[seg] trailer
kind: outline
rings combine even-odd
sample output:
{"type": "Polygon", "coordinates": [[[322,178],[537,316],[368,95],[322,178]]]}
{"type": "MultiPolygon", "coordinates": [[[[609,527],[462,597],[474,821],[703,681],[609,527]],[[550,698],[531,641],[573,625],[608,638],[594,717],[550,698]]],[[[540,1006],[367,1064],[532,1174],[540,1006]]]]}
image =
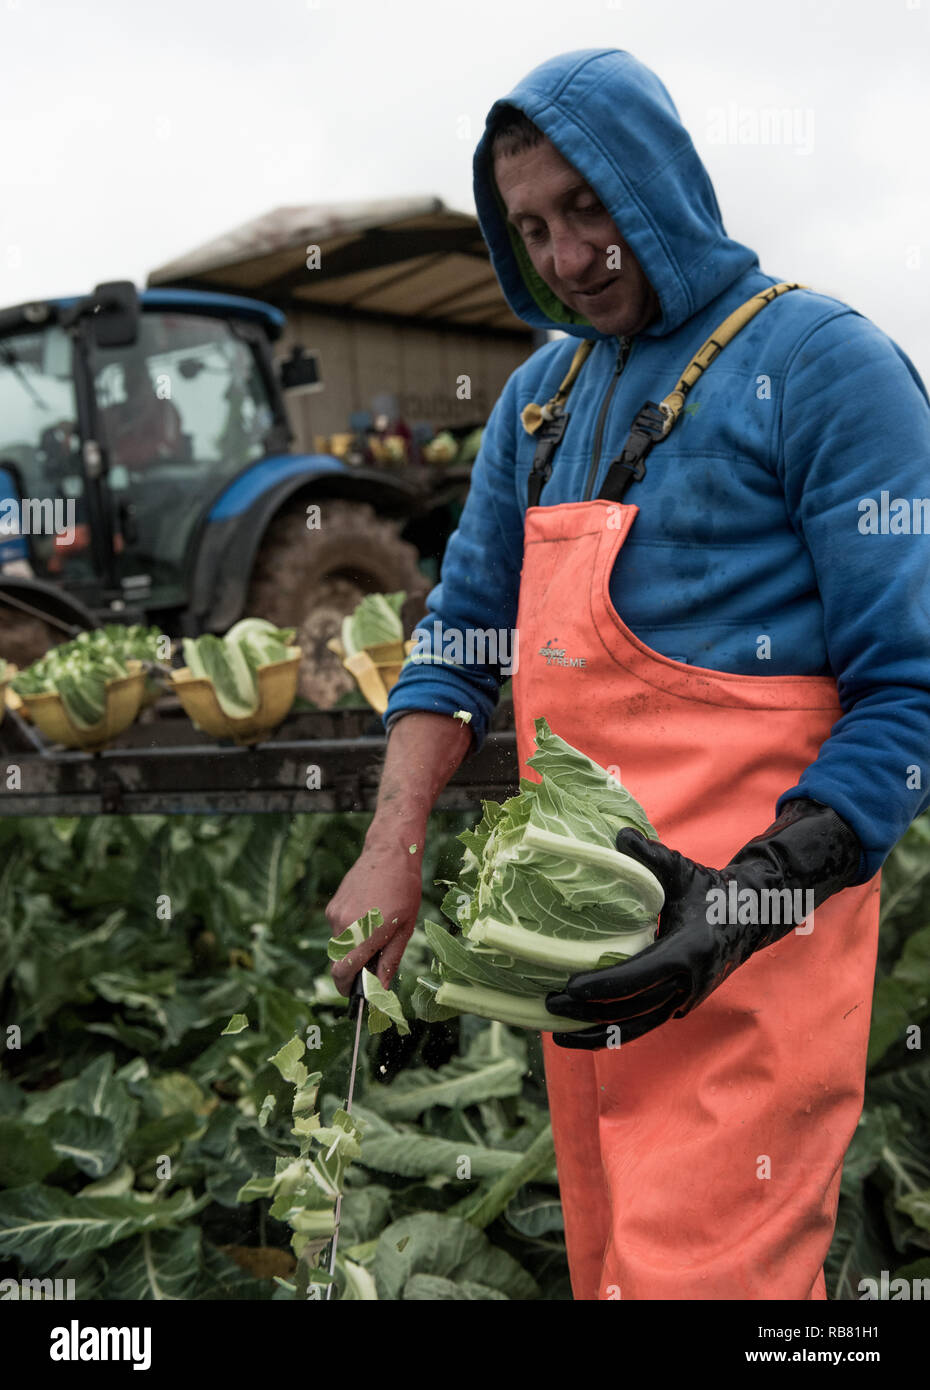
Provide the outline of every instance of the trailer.
{"type": "MultiPolygon", "coordinates": [[[[194,729],[175,698],[165,697],[104,750],[92,754],[49,745],[24,717],[9,709],[0,725],[0,816],[72,816],[76,815],[373,812],[386,742],[380,718],[370,710],[355,708],[292,712],[267,741],[246,748],[218,742],[194,729]]],[[[435,810],[479,810],[482,799],[502,800],[518,790],[517,756],[510,704],[500,706],[482,748],[462,765],[437,800],[435,810]]]]}

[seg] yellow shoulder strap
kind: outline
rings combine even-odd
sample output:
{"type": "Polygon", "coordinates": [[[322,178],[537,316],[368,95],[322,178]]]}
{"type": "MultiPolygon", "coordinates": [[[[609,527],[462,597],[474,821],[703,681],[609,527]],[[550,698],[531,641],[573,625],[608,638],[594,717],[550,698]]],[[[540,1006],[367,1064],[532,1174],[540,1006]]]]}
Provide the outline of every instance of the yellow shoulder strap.
{"type": "Polygon", "coordinates": [[[534,434],[545,420],[549,420],[560,414],[569,393],[582,366],[597,340],[587,339],[581,342],[575,352],[569,370],[555,394],[542,408],[534,403],[526,404],[521,413],[521,420],[527,433],[534,434]]]}
{"type": "Polygon", "coordinates": [[[737,333],[768,304],[785,292],[808,287],[797,283],[781,282],[750,298],[730,314],[715,330],[693,357],[675,387],[658,405],[666,418],[662,437],[672,429],[683,408],[686,395],[707,368],[737,333]]]}
{"type": "MultiPolygon", "coordinates": [[[[715,330],[693,357],[674,388],[660,403],[659,407],[665,417],[663,437],[671,430],[683,408],[686,395],[705,370],[737,333],[769,303],[782,294],[795,289],[808,287],[798,283],[781,282],[755,295],[731,313],[715,330]]],[[[542,408],[534,403],[526,404],[521,413],[521,420],[526,433],[534,434],[543,422],[561,414],[566,400],[583,365],[594,345],[595,340],[586,339],[581,342],[575,352],[568,372],[553,397],[542,408]]]]}

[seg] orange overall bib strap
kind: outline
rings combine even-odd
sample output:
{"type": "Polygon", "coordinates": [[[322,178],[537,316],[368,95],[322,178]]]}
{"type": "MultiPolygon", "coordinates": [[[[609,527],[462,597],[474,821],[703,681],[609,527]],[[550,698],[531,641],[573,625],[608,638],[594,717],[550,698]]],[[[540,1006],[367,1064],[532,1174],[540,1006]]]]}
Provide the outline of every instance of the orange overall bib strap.
{"type": "MultiPolygon", "coordinates": [[[[587,1053],[560,1049],[544,1034],[544,1051],[573,1289],[577,1299],[824,1299],[823,1261],[832,1237],[843,1157],[861,1111],[878,929],[879,877],[829,899],[806,925],[751,958],[692,1013],[624,1046],[587,1053]]],[[[841,711],[832,677],[746,677],[678,663],[650,649],[627,628],[609,600],[610,575],[639,509],[602,499],[528,509],[518,617],[521,658],[513,678],[520,774],[538,780],[525,761],[533,753],[536,717],[618,776],[645,808],[663,843],[702,864],[718,867],[772,822],[777,797],[813,761],[841,711]]]]}

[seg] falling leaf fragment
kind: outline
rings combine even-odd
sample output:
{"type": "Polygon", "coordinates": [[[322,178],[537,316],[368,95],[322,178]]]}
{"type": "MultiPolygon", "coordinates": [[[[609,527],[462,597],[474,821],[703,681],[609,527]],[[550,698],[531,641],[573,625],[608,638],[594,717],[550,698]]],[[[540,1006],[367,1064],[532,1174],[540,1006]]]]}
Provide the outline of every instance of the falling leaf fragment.
{"type": "MultiPolygon", "coordinates": [[[[364,996],[369,1005],[368,1016],[369,1034],[384,1032],[393,1022],[401,1034],[409,1034],[410,1028],[396,995],[381,984],[376,975],[368,968],[361,971],[364,996]]],[[[333,961],[340,961],[354,949],[370,938],[373,932],[385,923],[380,909],[373,908],[328,942],[328,958],[333,961]]]]}

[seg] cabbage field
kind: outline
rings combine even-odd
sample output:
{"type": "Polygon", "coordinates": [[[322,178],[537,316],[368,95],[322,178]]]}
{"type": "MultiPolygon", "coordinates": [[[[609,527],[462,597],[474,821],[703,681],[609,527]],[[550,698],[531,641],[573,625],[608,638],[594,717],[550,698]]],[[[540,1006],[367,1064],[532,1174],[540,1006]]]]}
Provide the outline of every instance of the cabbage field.
{"type": "MultiPolygon", "coordinates": [[[[282,1200],[296,1161],[315,1137],[323,1179],[337,1172],[343,1195],[334,1296],[345,1299],[567,1300],[571,1299],[538,1035],[468,1016],[427,1024],[414,1018],[410,998],[431,957],[420,927],[395,982],[411,1031],[365,1032],[353,1114],[359,1139],[332,1122],[345,1100],[354,1029],[330,980],[324,907],[362,848],[367,815],[0,819],[0,1277],[74,1278],[77,1299],[282,1300],[326,1296],[325,1285],[296,1261],[291,1240],[301,1228],[320,1252],[327,1243],[313,1213],[282,1200]],[[298,1136],[301,1088],[308,1072],[323,1130],[298,1136]]],[[[882,931],[866,1109],[846,1162],[838,1223],[827,1271],[831,1298],[856,1299],[858,1281],[883,1270],[930,1277],[930,1065],[919,1028],[930,1018],[930,817],[914,824],[885,867],[882,931]]],[[[422,920],[438,917],[444,892],[433,880],[454,878],[463,853],[455,836],[478,822],[478,813],[434,813],[425,850],[422,920]]]]}

